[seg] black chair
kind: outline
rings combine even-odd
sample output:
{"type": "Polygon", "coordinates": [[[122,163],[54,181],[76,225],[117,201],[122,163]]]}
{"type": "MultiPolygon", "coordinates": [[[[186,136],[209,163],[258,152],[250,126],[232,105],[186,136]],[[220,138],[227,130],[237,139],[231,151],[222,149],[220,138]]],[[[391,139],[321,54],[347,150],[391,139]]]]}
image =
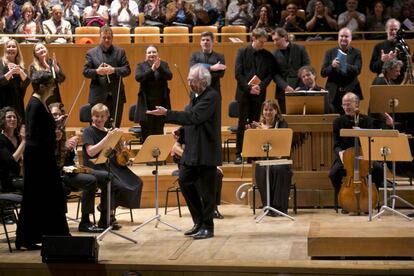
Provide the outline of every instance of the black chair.
{"type": "Polygon", "coordinates": [[[164,211],[165,215],[167,214],[168,202],[169,194],[172,193],[176,193],[177,205],[178,205],[179,217],[182,217],[181,210],[181,206],[179,198],[179,194],[181,191],[179,185],[177,185],[179,178],[178,179],[179,174],[179,170],[176,170],[172,172],[172,176],[176,176],[177,177],[175,181],[173,183],[174,186],[172,186],[167,189],[165,205],[165,209],[164,211]]]}
{"type": "Polygon", "coordinates": [[[81,122],[86,122],[90,124],[92,123],[91,108],[92,108],[90,104],[85,104],[80,107],[79,113],[79,117],[81,122]]]}
{"type": "Polygon", "coordinates": [[[16,223],[17,225],[18,217],[18,209],[22,201],[22,195],[18,194],[10,193],[0,193],[0,213],[1,223],[3,224],[4,232],[4,233],[6,237],[9,249],[9,252],[12,253],[12,250],[8,231],[6,225],[6,221],[9,219],[13,219],[16,223]]]}
{"type": "MultiPolygon", "coordinates": [[[[237,101],[232,101],[229,103],[228,112],[228,116],[231,118],[238,118],[239,116],[239,105],[237,101]]],[[[223,161],[224,160],[225,162],[225,158],[227,155],[227,161],[230,162],[230,143],[236,143],[236,139],[232,138],[229,138],[224,141],[223,161]]],[[[228,129],[231,133],[231,134],[235,134],[237,133],[238,125],[232,125],[234,126],[229,126],[228,129]]]]}
{"type": "MultiPolygon", "coordinates": [[[[142,144],[142,134],[141,127],[139,126],[134,126],[128,129],[129,132],[133,133],[136,138],[136,139],[128,141],[128,143],[131,151],[132,145],[137,145],[142,144]]],[[[129,121],[134,122],[135,122],[135,117],[136,105],[132,105],[129,109],[129,121]]]]}
{"type": "MultiPolygon", "coordinates": [[[[297,213],[297,193],[296,184],[294,183],[293,182],[290,186],[290,190],[293,190],[293,210],[296,215],[297,213]]],[[[255,194],[256,196],[256,190],[258,190],[258,187],[255,183],[252,187],[253,191],[253,214],[256,214],[256,199],[255,194]]]]}

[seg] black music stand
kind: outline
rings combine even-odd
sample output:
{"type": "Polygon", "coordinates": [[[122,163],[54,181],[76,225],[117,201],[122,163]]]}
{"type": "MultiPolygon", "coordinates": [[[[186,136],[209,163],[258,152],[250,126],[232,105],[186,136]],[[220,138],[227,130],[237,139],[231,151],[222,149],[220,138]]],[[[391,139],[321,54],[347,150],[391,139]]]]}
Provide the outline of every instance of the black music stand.
{"type": "Polygon", "coordinates": [[[99,241],[102,241],[105,235],[110,232],[118,236],[134,243],[137,243],[137,241],[118,233],[113,230],[113,226],[110,222],[111,204],[111,190],[112,178],[110,160],[114,155],[114,149],[121,137],[123,133],[122,131],[118,131],[111,135],[105,143],[102,150],[97,158],[91,161],[95,164],[101,164],[106,163],[108,172],[107,191],[107,214],[106,221],[108,226],[100,235],[96,236],[99,241]]]}
{"type": "Polygon", "coordinates": [[[294,218],[270,206],[270,198],[269,167],[272,165],[279,165],[292,164],[292,160],[283,159],[269,160],[270,157],[277,157],[290,156],[291,146],[293,133],[292,129],[286,128],[282,128],[280,129],[249,129],[245,131],[244,138],[242,156],[245,157],[266,157],[267,160],[256,162],[261,166],[266,166],[266,193],[267,205],[262,208],[263,213],[256,218],[256,222],[258,223],[271,211],[288,218],[292,220],[296,220],[294,218]]]}
{"type": "Polygon", "coordinates": [[[394,130],[363,129],[359,128],[352,129],[340,129],[340,137],[368,137],[368,150],[365,152],[368,152],[369,169],[368,180],[368,208],[369,212],[368,217],[368,221],[372,221],[372,171],[371,146],[372,138],[385,137],[398,137],[398,131],[394,130]]]}
{"type": "MultiPolygon", "coordinates": [[[[410,113],[414,112],[414,107],[413,109],[412,103],[414,99],[414,89],[412,85],[373,85],[370,89],[370,101],[369,105],[372,113],[383,113],[385,112],[390,113],[394,121],[393,129],[395,129],[395,113],[410,113]]],[[[396,161],[392,161],[393,189],[393,194],[389,197],[392,201],[392,209],[395,209],[395,202],[397,199],[404,203],[414,209],[414,205],[405,200],[397,195],[395,186],[396,184],[395,178],[396,174],[396,161]]]]}
{"type": "MultiPolygon", "coordinates": [[[[413,157],[411,156],[411,152],[409,147],[407,135],[401,134],[400,133],[398,137],[378,137],[371,140],[371,156],[372,160],[383,161],[384,179],[383,183],[384,187],[384,201],[381,207],[380,212],[373,217],[374,219],[380,216],[387,211],[389,211],[404,218],[408,220],[412,220],[411,218],[392,208],[387,205],[387,187],[386,168],[387,170],[386,161],[412,161],[413,157]]],[[[367,154],[368,150],[368,139],[364,137],[360,139],[364,159],[368,158],[367,154]]],[[[412,206],[412,205],[404,200],[402,201],[412,206]]]]}
{"type": "Polygon", "coordinates": [[[158,167],[160,161],[165,161],[169,155],[172,147],[176,141],[172,135],[152,135],[148,136],[134,160],[134,163],[144,163],[153,162],[155,165],[155,169],[152,174],[155,175],[155,215],[145,221],[133,230],[134,232],[141,228],[150,222],[156,220],[155,228],[157,228],[159,222],[160,222],[178,231],[182,230],[175,226],[162,220],[159,211],[159,201],[158,190],[159,186],[158,177],[158,167]]]}
{"type": "Polygon", "coordinates": [[[329,92],[325,91],[310,91],[298,90],[300,91],[290,92],[285,94],[286,106],[286,114],[300,114],[304,115],[309,114],[323,114],[327,112],[325,112],[326,98],[329,92]]]}

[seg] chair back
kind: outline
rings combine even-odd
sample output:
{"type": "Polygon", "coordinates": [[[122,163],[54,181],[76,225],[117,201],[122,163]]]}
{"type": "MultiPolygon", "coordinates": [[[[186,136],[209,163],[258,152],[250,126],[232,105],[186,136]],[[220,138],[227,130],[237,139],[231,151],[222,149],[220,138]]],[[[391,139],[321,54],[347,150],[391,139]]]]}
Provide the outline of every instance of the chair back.
{"type": "Polygon", "coordinates": [[[221,41],[224,42],[231,42],[231,38],[237,38],[241,40],[242,42],[246,42],[248,41],[247,28],[246,26],[229,25],[227,26],[223,26],[221,29],[221,33],[231,33],[236,35],[226,35],[221,37],[221,41]]]}
{"type": "Polygon", "coordinates": [[[136,105],[132,105],[131,107],[130,105],[128,116],[129,121],[134,122],[135,117],[136,105]]]}
{"type": "MultiPolygon", "coordinates": [[[[297,12],[297,16],[300,17],[306,21],[306,14],[304,9],[298,9],[297,12]]],[[[281,18],[285,18],[288,15],[287,10],[282,10],[281,14],[281,18]]]]}
{"type": "Polygon", "coordinates": [[[238,102],[234,100],[229,103],[228,116],[231,118],[238,118],[239,116],[239,106],[238,102]]]}
{"type": "Polygon", "coordinates": [[[92,108],[90,104],[85,104],[80,107],[79,114],[80,121],[83,122],[91,123],[92,121],[91,108],[92,108]]]}
{"type": "Polygon", "coordinates": [[[189,28],[184,26],[168,26],[164,28],[164,34],[181,34],[183,35],[173,36],[164,36],[163,38],[163,42],[166,43],[174,44],[183,43],[189,43],[189,35],[188,37],[189,32],[189,28]]]}
{"type": "MultiPolygon", "coordinates": [[[[195,43],[199,43],[200,39],[200,34],[206,31],[209,31],[213,33],[213,34],[217,34],[218,33],[218,29],[217,26],[195,26],[194,28],[193,26],[192,32],[193,34],[197,34],[198,35],[193,35],[192,42],[195,43]]],[[[214,42],[218,43],[218,36],[216,35],[214,35],[214,42]]]]}
{"type": "Polygon", "coordinates": [[[134,29],[134,34],[154,34],[154,36],[135,36],[134,42],[135,44],[142,43],[146,43],[151,44],[156,43],[160,43],[160,29],[159,27],[151,26],[139,26],[134,29]]]}
{"type": "Polygon", "coordinates": [[[97,36],[88,36],[76,37],[75,40],[75,44],[83,44],[87,43],[98,44],[100,43],[100,38],[99,36],[100,28],[95,26],[83,26],[79,27],[76,27],[75,31],[75,35],[99,35],[97,36]]]}
{"type": "Polygon", "coordinates": [[[126,27],[121,27],[117,26],[119,27],[111,27],[113,34],[113,44],[129,44],[131,43],[130,28],[126,27]],[[118,35],[128,35],[126,36],[116,36],[118,35]]]}

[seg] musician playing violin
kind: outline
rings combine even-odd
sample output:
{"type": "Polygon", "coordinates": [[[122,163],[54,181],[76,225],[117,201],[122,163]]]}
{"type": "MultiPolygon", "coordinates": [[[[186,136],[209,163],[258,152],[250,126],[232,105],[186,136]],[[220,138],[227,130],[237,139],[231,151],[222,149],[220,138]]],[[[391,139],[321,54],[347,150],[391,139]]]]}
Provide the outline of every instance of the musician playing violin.
{"type": "MultiPolygon", "coordinates": [[[[75,170],[73,173],[62,170],[62,178],[64,186],[68,191],[65,191],[68,193],[72,190],[81,190],[82,194],[81,201],[82,205],[81,210],[81,220],[78,227],[79,232],[99,233],[103,232],[104,228],[99,228],[90,221],[90,214],[94,212],[96,190],[98,186],[102,191],[105,187],[106,173],[99,171],[88,170],[89,173],[79,173],[75,170]]],[[[60,152],[58,156],[63,159],[62,165],[66,166],[76,166],[75,160],[78,141],[79,141],[78,136],[74,136],[69,138],[64,141],[58,141],[63,144],[63,147],[57,147],[60,152]]],[[[50,111],[55,120],[61,125],[62,115],[61,103],[53,103],[49,105],[50,111]]],[[[101,202],[107,199],[101,197],[101,202]]]]}
{"type": "MultiPolygon", "coordinates": [[[[122,206],[128,208],[140,208],[141,193],[143,185],[142,180],[136,175],[126,166],[122,166],[117,163],[115,158],[110,157],[110,170],[112,178],[111,195],[111,219],[110,223],[113,227],[113,231],[122,228],[115,219],[115,210],[117,206],[122,206]]],[[[92,125],[84,129],[83,134],[83,155],[84,165],[95,170],[104,171],[107,175],[108,169],[107,164],[102,164],[96,165],[90,159],[97,158],[104,147],[106,141],[115,133],[120,129],[109,129],[105,128],[105,124],[109,118],[109,110],[104,104],[97,104],[92,107],[91,113],[92,117],[92,125]]],[[[106,216],[107,212],[106,201],[106,196],[102,196],[105,200],[100,204],[101,217],[98,223],[98,227],[106,228],[106,216]]],[[[107,191],[104,188],[102,192],[107,191]]]]}
{"type": "MultiPolygon", "coordinates": [[[[356,126],[363,128],[372,129],[374,126],[374,121],[371,117],[359,113],[359,97],[355,94],[351,92],[347,92],[342,99],[342,107],[344,110],[345,114],[335,119],[333,123],[334,150],[336,158],[329,172],[329,177],[334,188],[336,198],[341,187],[342,181],[346,173],[343,162],[343,155],[345,150],[354,146],[354,138],[350,137],[340,137],[340,129],[350,129],[356,126]]],[[[383,182],[383,170],[381,165],[377,162],[373,162],[372,179],[378,188],[383,182]]],[[[347,210],[342,209],[342,213],[347,213],[347,210]]]]}

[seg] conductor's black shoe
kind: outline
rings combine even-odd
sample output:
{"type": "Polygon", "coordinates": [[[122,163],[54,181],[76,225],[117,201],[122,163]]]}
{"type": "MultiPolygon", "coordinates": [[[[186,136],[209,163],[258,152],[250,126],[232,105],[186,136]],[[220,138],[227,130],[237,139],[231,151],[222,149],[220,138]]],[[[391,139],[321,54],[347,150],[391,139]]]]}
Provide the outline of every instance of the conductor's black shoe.
{"type": "Polygon", "coordinates": [[[411,213],[406,216],[410,217],[414,217],[414,213],[411,213]]]}
{"type": "Polygon", "coordinates": [[[185,233],[184,231],[184,235],[189,236],[196,234],[200,229],[201,228],[201,224],[194,224],[194,225],[191,229],[186,231],[185,233]]]}
{"type": "Polygon", "coordinates": [[[238,165],[242,164],[243,161],[241,156],[236,156],[236,158],[234,162],[234,164],[238,165]]]}
{"type": "Polygon", "coordinates": [[[195,239],[205,239],[214,237],[214,230],[212,229],[201,228],[193,237],[195,239]]]}
{"type": "MultiPolygon", "coordinates": [[[[111,220],[112,230],[118,230],[122,228],[122,227],[115,219],[114,221],[111,217],[111,220]]],[[[106,229],[108,226],[104,220],[99,220],[98,223],[98,228],[102,228],[106,229]]]]}
{"type": "Polygon", "coordinates": [[[347,210],[343,209],[341,209],[341,214],[348,214],[349,212],[347,210]]]}
{"type": "Polygon", "coordinates": [[[214,212],[213,218],[214,217],[216,219],[224,219],[224,216],[216,209],[214,212]]]}
{"type": "Polygon", "coordinates": [[[86,223],[80,223],[78,227],[78,231],[80,232],[95,233],[101,233],[105,230],[104,228],[100,228],[90,222],[86,223]]]}

